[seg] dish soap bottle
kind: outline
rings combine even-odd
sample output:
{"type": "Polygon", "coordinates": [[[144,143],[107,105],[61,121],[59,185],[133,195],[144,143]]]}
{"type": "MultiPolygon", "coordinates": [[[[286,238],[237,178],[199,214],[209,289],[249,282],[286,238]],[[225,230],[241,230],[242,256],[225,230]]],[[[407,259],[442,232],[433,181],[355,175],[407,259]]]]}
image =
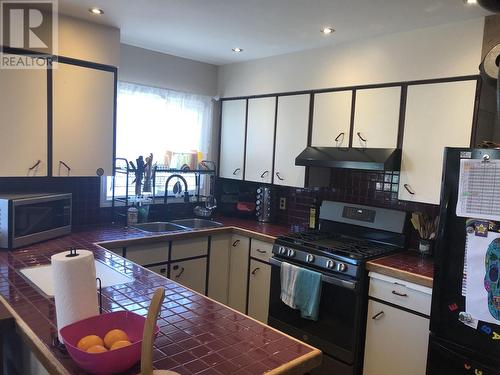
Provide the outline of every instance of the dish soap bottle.
{"type": "Polygon", "coordinates": [[[134,206],[129,207],[127,211],[127,226],[129,226],[134,225],[138,223],[138,218],[139,210],[134,206]]]}

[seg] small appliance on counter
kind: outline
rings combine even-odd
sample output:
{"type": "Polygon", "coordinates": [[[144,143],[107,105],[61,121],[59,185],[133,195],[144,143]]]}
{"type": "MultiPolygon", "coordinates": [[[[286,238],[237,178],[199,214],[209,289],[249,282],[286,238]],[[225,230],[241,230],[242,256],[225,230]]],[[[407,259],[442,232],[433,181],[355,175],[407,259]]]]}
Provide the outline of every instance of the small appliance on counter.
{"type": "Polygon", "coordinates": [[[271,187],[267,186],[262,186],[257,189],[256,202],[256,214],[258,222],[272,222],[274,212],[273,207],[273,191],[271,187]]]}
{"type": "Polygon", "coordinates": [[[72,193],[23,193],[21,194],[0,194],[0,248],[17,248],[61,236],[71,233],[72,201],[72,193]]]}

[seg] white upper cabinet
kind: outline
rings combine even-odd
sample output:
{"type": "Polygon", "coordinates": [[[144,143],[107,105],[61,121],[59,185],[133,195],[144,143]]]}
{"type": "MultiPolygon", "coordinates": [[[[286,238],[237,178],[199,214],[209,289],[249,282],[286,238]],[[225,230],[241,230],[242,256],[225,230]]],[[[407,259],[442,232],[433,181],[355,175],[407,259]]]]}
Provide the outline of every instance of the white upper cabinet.
{"type": "Polygon", "coordinates": [[[401,87],[389,87],[385,88],[379,88],[356,90],[354,122],[353,137],[352,147],[385,148],[393,148],[397,147],[401,94],[401,87]]]}
{"type": "Polygon", "coordinates": [[[304,94],[302,95],[283,96],[278,98],[277,123],[276,133],[274,183],[280,185],[298,187],[304,187],[305,177],[305,167],[299,166],[295,166],[295,158],[304,150],[307,145],[309,117],[310,94],[304,94]]]}
{"type": "Polygon", "coordinates": [[[336,92],[322,93],[314,95],[314,108],[311,146],[318,147],[349,147],[351,113],[352,99],[352,91],[338,91],[336,92]]]}
{"type": "Polygon", "coordinates": [[[114,99],[115,85],[113,72],[84,67],[63,63],[56,63],[53,72],[53,176],[95,176],[99,174],[101,168],[104,175],[112,175],[113,171],[114,113],[114,99]]]}
{"type": "Polygon", "coordinates": [[[443,155],[445,147],[469,147],[470,143],[475,101],[476,81],[465,81],[408,86],[402,154],[402,160],[399,191],[399,199],[435,204],[440,204],[440,195],[443,155]]]}
{"type": "Polygon", "coordinates": [[[47,130],[47,69],[0,69],[0,84],[2,88],[0,92],[0,108],[1,118],[0,122],[2,131],[0,138],[0,156],[2,161],[0,165],[0,176],[4,177],[15,176],[47,176],[47,157],[48,153],[47,130]]]}
{"type": "Polygon", "coordinates": [[[245,180],[250,181],[268,183],[272,183],[272,172],[275,119],[276,97],[270,97],[268,98],[249,99],[248,104],[247,135],[246,151],[245,174],[245,180]]]}
{"type": "Polygon", "coordinates": [[[246,106],[247,102],[244,98],[243,100],[236,100],[226,101],[222,102],[221,125],[220,164],[219,168],[220,172],[220,177],[242,180],[244,172],[245,135],[246,121],[246,106]]]}

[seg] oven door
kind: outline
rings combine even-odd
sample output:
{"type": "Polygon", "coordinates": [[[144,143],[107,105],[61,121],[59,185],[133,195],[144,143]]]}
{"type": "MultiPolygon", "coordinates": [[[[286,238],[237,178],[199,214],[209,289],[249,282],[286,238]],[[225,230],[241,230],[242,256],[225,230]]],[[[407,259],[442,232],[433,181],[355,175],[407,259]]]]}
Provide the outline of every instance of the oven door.
{"type": "MultiPolygon", "coordinates": [[[[282,302],[280,296],[281,290],[280,273],[282,261],[274,257],[270,259],[272,265],[269,316],[270,325],[318,348],[327,354],[347,364],[352,365],[359,350],[363,305],[361,286],[360,282],[342,279],[328,274],[322,274],[322,286],[319,313],[319,317],[317,321],[302,318],[299,311],[289,307],[282,302]]],[[[300,267],[307,268],[299,264],[288,262],[300,267]]]]}

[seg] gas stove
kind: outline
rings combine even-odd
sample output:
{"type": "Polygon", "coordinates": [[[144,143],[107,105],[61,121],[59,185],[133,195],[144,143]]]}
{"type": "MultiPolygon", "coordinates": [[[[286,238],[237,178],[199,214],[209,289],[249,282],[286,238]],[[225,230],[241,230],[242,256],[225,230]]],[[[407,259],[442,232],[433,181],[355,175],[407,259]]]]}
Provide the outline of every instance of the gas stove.
{"type": "Polygon", "coordinates": [[[337,202],[325,201],[320,210],[320,229],[316,231],[307,231],[285,235],[277,238],[273,248],[274,256],[283,260],[314,268],[326,272],[358,279],[361,277],[366,261],[387,255],[401,250],[404,243],[404,236],[403,231],[405,223],[406,213],[399,211],[365,206],[353,205],[337,202]]]}

